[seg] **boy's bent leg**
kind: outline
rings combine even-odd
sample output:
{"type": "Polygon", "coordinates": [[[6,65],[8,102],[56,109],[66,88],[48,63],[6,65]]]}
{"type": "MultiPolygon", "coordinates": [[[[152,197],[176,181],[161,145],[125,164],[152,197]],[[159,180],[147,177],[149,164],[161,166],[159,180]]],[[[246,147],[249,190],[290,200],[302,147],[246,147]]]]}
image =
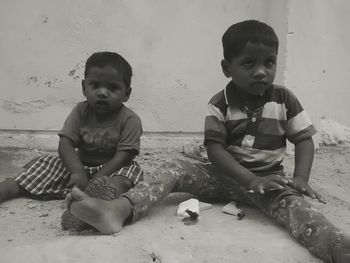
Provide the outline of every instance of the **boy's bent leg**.
{"type": "Polygon", "coordinates": [[[18,197],[20,197],[24,192],[23,188],[21,188],[19,184],[13,179],[11,178],[7,178],[9,179],[6,179],[0,183],[0,203],[4,202],[4,201],[18,197]]]}
{"type": "MultiPolygon", "coordinates": [[[[128,182],[129,179],[120,176],[120,177],[111,178],[107,176],[96,176],[89,181],[87,186],[84,190],[84,192],[87,196],[96,198],[104,200],[112,200],[117,198],[122,192],[120,191],[126,191],[130,188],[127,188],[128,182]]],[[[64,211],[61,217],[61,225],[64,230],[68,230],[81,231],[85,229],[92,228],[86,222],[76,218],[68,209],[64,211]]],[[[83,196],[81,195],[74,195],[81,200],[83,196]]]]}
{"type": "MultiPolygon", "coordinates": [[[[135,161],[131,165],[123,167],[119,170],[109,176],[96,175],[89,181],[87,187],[83,190],[88,196],[100,199],[109,201],[118,198],[121,194],[126,192],[134,185],[143,180],[143,172],[139,165],[135,161]]],[[[92,228],[86,222],[83,221],[71,214],[69,210],[66,210],[61,217],[61,225],[63,229],[68,230],[81,231],[88,228],[92,228]]]]}
{"type": "Polygon", "coordinates": [[[274,191],[268,192],[263,195],[257,194],[250,195],[251,201],[261,210],[280,224],[281,224],[303,245],[313,254],[327,262],[337,262],[333,260],[333,251],[335,246],[341,242],[342,238],[342,232],[332,224],[330,222],[325,216],[318,211],[308,202],[304,199],[302,195],[290,187],[286,186],[286,190],[282,191],[274,191]]]}
{"type": "Polygon", "coordinates": [[[64,198],[68,190],[68,184],[70,177],[70,173],[64,166],[61,161],[59,157],[50,155],[43,155],[32,160],[24,166],[25,170],[13,179],[30,194],[38,198],[42,197],[45,201],[48,197],[53,196],[56,198],[64,198]]]}

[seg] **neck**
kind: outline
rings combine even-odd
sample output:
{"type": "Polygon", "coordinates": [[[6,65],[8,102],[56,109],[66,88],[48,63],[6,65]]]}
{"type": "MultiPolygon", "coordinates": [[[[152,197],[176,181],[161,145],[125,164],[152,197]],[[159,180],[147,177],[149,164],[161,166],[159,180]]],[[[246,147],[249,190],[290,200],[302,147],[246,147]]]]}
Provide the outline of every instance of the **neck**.
{"type": "Polygon", "coordinates": [[[243,104],[249,108],[258,108],[264,105],[266,101],[266,99],[264,95],[255,95],[245,94],[244,93],[240,94],[243,104]]]}
{"type": "Polygon", "coordinates": [[[116,119],[116,118],[119,114],[121,109],[122,109],[123,106],[121,107],[116,111],[111,112],[106,114],[99,114],[95,112],[94,112],[96,120],[99,122],[108,122],[116,119]]]}

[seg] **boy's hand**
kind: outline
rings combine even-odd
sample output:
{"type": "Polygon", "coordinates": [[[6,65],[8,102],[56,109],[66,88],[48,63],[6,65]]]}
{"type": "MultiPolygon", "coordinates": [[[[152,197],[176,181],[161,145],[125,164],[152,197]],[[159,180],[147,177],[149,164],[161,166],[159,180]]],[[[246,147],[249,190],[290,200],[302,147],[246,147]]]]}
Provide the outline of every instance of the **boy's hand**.
{"type": "Polygon", "coordinates": [[[280,189],[280,190],[284,189],[284,186],[288,184],[289,180],[278,174],[272,174],[262,177],[257,177],[250,183],[248,192],[253,193],[257,193],[264,194],[265,192],[280,189]]]}
{"type": "Polygon", "coordinates": [[[86,175],[85,174],[73,173],[72,173],[69,181],[67,186],[70,188],[73,188],[71,187],[76,186],[82,190],[86,187],[88,183],[88,179],[86,175]]]}
{"type": "Polygon", "coordinates": [[[296,176],[287,184],[292,187],[296,190],[303,194],[303,195],[311,197],[312,199],[316,199],[320,202],[322,203],[326,203],[325,199],[318,193],[311,188],[306,179],[301,176],[296,176]]]}

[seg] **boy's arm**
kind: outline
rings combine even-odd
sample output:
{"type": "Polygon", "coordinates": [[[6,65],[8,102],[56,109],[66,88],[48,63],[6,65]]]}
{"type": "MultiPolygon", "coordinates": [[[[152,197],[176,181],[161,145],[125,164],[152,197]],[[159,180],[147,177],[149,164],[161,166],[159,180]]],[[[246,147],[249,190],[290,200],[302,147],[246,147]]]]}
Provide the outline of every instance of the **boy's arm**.
{"type": "Polygon", "coordinates": [[[292,182],[290,184],[291,186],[305,195],[310,197],[314,199],[318,199],[321,202],[326,203],[323,197],[312,189],[308,183],[314,156],[314,145],[312,137],[309,138],[301,141],[295,144],[295,166],[293,178],[292,182]]]}
{"type": "Polygon", "coordinates": [[[73,187],[71,186],[77,185],[79,188],[84,189],[88,183],[88,179],[86,173],[82,164],[75,150],[75,146],[73,142],[69,139],[65,137],[61,136],[60,137],[58,151],[59,156],[63,164],[66,168],[71,173],[71,177],[69,183],[68,182],[68,187],[73,187]]]}
{"type": "Polygon", "coordinates": [[[238,163],[234,158],[221,144],[212,142],[207,142],[207,146],[208,156],[211,162],[218,167],[225,173],[248,190],[262,194],[263,194],[267,191],[275,189],[283,189],[288,182],[288,180],[279,175],[275,174],[270,176],[263,177],[259,177],[238,163]]]}
{"type": "Polygon", "coordinates": [[[79,140],[79,133],[83,116],[87,106],[87,103],[83,102],[84,103],[79,103],[75,106],[67,117],[64,123],[62,128],[59,133],[60,141],[59,139],[58,153],[61,160],[66,169],[71,173],[69,182],[67,187],[71,187],[77,185],[79,188],[84,189],[88,182],[87,176],[83,166],[77,154],[75,149],[77,144],[79,140]]]}

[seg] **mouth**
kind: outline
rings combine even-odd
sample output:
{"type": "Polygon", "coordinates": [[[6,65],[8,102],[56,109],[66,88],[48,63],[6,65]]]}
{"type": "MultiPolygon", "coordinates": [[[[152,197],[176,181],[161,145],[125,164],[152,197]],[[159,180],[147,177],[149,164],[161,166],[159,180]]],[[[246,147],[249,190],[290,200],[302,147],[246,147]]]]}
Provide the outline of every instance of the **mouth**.
{"type": "Polygon", "coordinates": [[[261,81],[257,81],[259,82],[255,82],[251,83],[250,87],[250,91],[251,93],[256,95],[260,95],[264,94],[264,92],[268,89],[269,85],[268,83],[261,81]]]}
{"type": "Polygon", "coordinates": [[[107,107],[109,105],[108,101],[104,100],[98,100],[98,102],[97,100],[95,104],[96,106],[97,107],[107,107]]]}
{"type": "Polygon", "coordinates": [[[253,82],[252,85],[252,86],[257,87],[264,87],[268,86],[268,83],[261,81],[257,82],[253,82]]]}

